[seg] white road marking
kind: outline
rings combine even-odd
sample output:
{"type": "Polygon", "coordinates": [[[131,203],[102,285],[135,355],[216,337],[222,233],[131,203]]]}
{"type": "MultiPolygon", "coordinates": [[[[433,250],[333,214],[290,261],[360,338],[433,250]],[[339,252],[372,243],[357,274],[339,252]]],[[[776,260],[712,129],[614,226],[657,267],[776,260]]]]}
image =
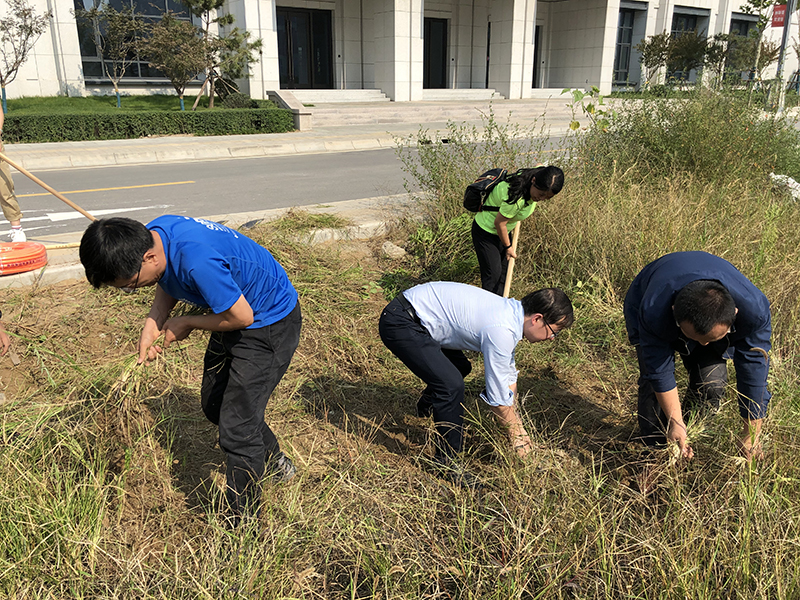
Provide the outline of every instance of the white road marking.
{"type": "MultiPolygon", "coordinates": [[[[23,224],[32,221],[37,221],[48,220],[51,222],[58,222],[77,219],[85,219],[86,217],[76,211],[68,211],[64,212],[47,213],[43,216],[23,217],[23,224]]],[[[156,209],[166,209],[173,205],[151,205],[153,206],[120,208],[116,209],[88,210],[93,216],[101,216],[119,214],[137,211],[156,209]]]]}

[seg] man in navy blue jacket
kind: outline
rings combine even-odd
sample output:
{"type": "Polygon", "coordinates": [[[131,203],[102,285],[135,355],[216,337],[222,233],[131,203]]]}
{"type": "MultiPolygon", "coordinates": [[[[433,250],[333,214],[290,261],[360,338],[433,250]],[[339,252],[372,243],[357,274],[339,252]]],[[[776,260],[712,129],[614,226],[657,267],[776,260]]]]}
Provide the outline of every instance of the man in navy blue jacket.
{"type": "Polygon", "coordinates": [[[687,408],[701,408],[704,403],[715,410],[727,390],[727,371],[725,359],[734,358],[740,414],[744,422],[739,441],[740,450],[747,459],[762,454],[758,440],[770,397],[767,384],[771,330],[770,304],[763,293],[728,261],[704,252],[678,252],[663,256],[645,267],[634,280],[625,297],[624,312],[629,339],[636,348],[640,371],[638,386],[638,419],[643,441],[649,445],[676,441],[683,457],[691,459],[694,452],[689,444],[674,373],[674,353],[678,351],[689,374],[689,385],[683,400],[687,408]]]}

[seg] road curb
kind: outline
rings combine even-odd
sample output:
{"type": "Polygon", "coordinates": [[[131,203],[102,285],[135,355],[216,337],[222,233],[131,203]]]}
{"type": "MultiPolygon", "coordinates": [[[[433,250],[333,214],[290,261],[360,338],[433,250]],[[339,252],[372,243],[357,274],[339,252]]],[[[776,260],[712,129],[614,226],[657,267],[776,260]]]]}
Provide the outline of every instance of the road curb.
{"type": "MultiPolygon", "coordinates": [[[[352,214],[358,215],[365,220],[339,228],[316,229],[295,236],[298,241],[312,245],[333,241],[362,240],[384,235],[387,231],[387,220],[375,218],[369,214],[369,210],[387,215],[386,205],[400,205],[408,200],[408,194],[400,194],[345,201],[327,205],[323,204],[299,208],[310,212],[339,214],[345,218],[352,214]]],[[[58,241],[54,240],[53,250],[57,250],[59,254],[58,258],[49,257],[50,263],[39,270],[4,276],[0,276],[0,288],[14,289],[50,285],[69,280],[85,280],[84,270],[79,260],[77,243],[75,247],[59,248],[58,241]]],[[[298,210],[298,206],[264,211],[199,217],[222,223],[235,228],[250,224],[277,219],[291,210],[298,210]]]]}

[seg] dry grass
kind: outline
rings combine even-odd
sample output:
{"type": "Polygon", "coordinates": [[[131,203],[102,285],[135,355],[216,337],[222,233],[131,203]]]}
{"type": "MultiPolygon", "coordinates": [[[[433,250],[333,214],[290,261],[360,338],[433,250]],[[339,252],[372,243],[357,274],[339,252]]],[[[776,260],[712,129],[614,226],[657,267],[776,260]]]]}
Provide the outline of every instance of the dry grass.
{"type": "MultiPolygon", "coordinates": [[[[206,336],[198,332],[147,369],[132,366],[130,357],[153,292],[131,296],[75,283],[4,295],[3,313],[22,364],[0,359],[0,387],[10,401],[0,411],[0,597],[17,598],[546,598],[707,599],[800,597],[800,468],[798,440],[797,289],[797,208],[751,189],[712,187],[685,180],[640,185],[621,174],[600,187],[572,183],[525,225],[514,289],[558,283],[568,289],[578,309],[577,324],[554,344],[520,345],[517,354],[523,410],[538,449],[528,462],[516,460],[477,396],[483,385],[480,358],[467,383],[467,464],[488,483],[481,494],[454,489],[433,475],[429,467],[428,421],[412,415],[421,384],[379,343],[377,321],[389,282],[418,278],[438,260],[432,255],[395,262],[379,257],[380,240],[311,247],[287,239],[291,224],[261,225],[248,231],[283,263],[300,294],[305,321],[300,348],[268,406],[267,418],[300,471],[289,485],[264,485],[264,511],[258,526],[230,532],[219,518],[224,457],[199,407],[200,367],[206,336]],[[621,294],[635,271],[660,252],[694,246],[698,240],[742,267],[772,298],[777,332],[772,386],[775,397],[766,431],[767,458],[750,467],[737,458],[732,433],[738,419],[732,398],[717,418],[691,422],[690,433],[698,457],[689,465],[676,462],[667,451],[647,453],[633,443],[635,362],[625,339],[621,315],[621,294]],[[722,202],[741,193],[763,201],[722,202]]],[[[476,281],[475,271],[465,271],[461,279],[476,281]]]]}

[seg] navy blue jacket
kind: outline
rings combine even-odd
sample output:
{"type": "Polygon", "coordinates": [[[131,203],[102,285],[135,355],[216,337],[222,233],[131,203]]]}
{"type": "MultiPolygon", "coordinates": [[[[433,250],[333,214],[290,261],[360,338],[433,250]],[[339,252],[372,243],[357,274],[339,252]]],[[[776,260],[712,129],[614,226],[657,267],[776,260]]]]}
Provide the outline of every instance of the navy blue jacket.
{"type": "Polygon", "coordinates": [[[738,311],[734,325],[727,337],[728,347],[724,354],[725,358],[733,358],[736,373],[741,417],[747,419],[765,418],[770,395],[766,385],[769,365],[763,354],[750,348],[760,348],[767,352],[771,349],[771,318],[769,302],[763,293],[730,263],[721,258],[705,252],[694,251],[668,254],[647,265],[634,280],[627,293],[624,305],[624,314],[630,343],[640,346],[643,364],[643,377],[650,381],[655,391],[661,393],[676,387],[674,368],[674,352],[691,353],[699,344],[685,337],[676,324],[672,308],[676,294],[687,284],[696,280],[716,280],[731,293],[738,311]]]}

